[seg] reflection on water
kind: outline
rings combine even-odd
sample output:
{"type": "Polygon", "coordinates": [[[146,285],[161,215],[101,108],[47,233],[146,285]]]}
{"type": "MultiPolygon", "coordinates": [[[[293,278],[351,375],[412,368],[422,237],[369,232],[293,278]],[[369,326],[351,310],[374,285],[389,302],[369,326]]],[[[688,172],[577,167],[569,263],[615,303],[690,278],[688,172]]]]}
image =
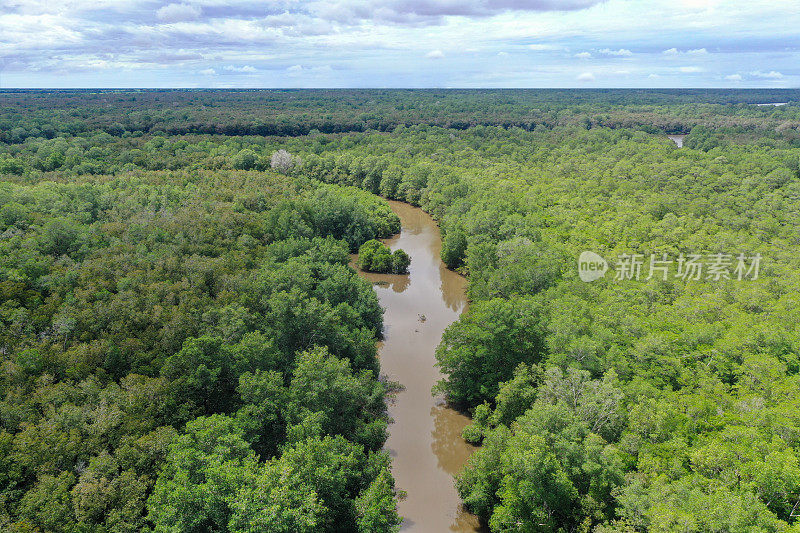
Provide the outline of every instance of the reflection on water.
{"type": "Polygon", "coordinates": [[[441,241],[438,228],[430,216],[419,209],[399,202],[390,202],[392,209],[400,216],[402,227],[400,235],[385,241],[392,249],[403,248],[412,258],[408,276],[361,273],[363,277],[373,283],[381,304],[386,310],[384,317],[384,340],[379,346],[382,372],[391,380],[401,383],[404,388],[389,406],[389,414],[393,420],[386,446],[393,458],[393,472],[398,488],[407,492],[407,497],[399,502],[399,510],[404,519],[402,530],[426,532],[469,532],[480,531],[476,517],[463,511],[452,477],[460,470],[474,448],[460,437],[463,427],[469,422],[468,418],[446,406],[441,398],[433,397],[430,390],[441,376],[435,366],[434,352],[444,330],[466,308],[465,279],[444,267],[439,258],[441,241]]]}
{"type": "Polygon", "coordinates": [[[666,136],[676,144],[678,148],[682,148],[683,147],[683,143],[686,136],[685,134],[680,134],[682,135],[668,135],[666,136]]]}
{"type": "MultiPolygon", "coordinates": [[[[410,283],[410,277],[407,275],[380,274],[363,272],[359,272],[363,277],[371,281],[376,287],[385,288],[389,288],[395,292],[400,293],[404,292],[408,287],[410,283]]],[[[356,268],[355,261],[351,265],[356,268]]],[[[358,256],[355,254],[354,258],[358,256]]]]}
{"type": "Polygon", "coordinates": [[[430,415],[434,421],[434,430],[431,435],[432,439],[431,448],[438,461],[438,467],[453,477],[459,472],[468,458],[472,450],[471,446],[464,446],[461,434],[463,427],[461,415],[445,405],[443,401],[431,408],[430,415]]]}

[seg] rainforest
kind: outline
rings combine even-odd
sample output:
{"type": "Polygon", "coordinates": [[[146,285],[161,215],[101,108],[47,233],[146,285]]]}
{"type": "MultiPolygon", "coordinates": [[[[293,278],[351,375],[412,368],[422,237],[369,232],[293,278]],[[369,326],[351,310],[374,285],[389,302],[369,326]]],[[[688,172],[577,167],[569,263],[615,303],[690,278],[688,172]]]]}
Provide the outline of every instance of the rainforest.
{"type": "Polygon", "coordinates": [[[413,514],[416,486],[431,482],[423,468],[406,473],[396,445],[405,401],[425,397],[460,422],[426,448],[459,504],[459,517],[441,514],[454,531],[627,533],[647,531],[790,532],[800,523],[800,90],[0,90],[0,530],[12,532],[344,532],[441,531],[413,514]],[[387,372],[390,343],[411,346],[427,359],[392,359],[415,375],[436,373],[435,384],[417,395],[413,384],[387,372]],[[588,251],[606,261],[608,272],[589,282],[579,276],[581,254],[588,251]],[[425,294],[444,300],[445,319],[422,311],[425,294]],[[427,257],[412,238],[435,230],[427,257]],[[404,307],[389,308],[410,282],[404,307]],[[453,470],[441,458],[459,455],[453,470]]]}

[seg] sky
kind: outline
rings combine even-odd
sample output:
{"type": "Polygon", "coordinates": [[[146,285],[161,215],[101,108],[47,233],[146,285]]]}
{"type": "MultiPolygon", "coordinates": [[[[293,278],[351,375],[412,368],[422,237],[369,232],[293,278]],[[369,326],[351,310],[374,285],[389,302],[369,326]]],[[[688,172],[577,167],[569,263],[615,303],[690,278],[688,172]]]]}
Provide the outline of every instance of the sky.
{"type": "Polygon", "coordinates": [[[131,0],[0,0],[0,88],[27,87],[194,87],[239,88],[262,87],[724,87],[800,87],[800,0],[279,0],[264,2],[231,0],[165,1],[131,0]]]}

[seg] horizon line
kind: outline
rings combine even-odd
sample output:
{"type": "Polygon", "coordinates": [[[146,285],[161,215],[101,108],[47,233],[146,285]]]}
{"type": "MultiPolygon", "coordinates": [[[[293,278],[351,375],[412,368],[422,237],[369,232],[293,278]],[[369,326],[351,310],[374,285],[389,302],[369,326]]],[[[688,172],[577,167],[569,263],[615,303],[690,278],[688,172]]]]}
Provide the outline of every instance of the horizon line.
{"type": "Polygon", "coordinates": [[[209,90],[232,91],[283,90],[442,90],[446,91],[467,90],[483,90],[487,91],[498,90],[584,90],[588,91],[597,90],[701,90],[752,91],[762,90],[779,91],[798,91],[800,87],[724,87],[582,87],[574,86],[552,87],[424,87],[420,86],[406,87],[399,86],[395,87],[247,87],[117,87],[110,86],[104,87],[99,86],[95,87],[87,86],[85,87],[0,87],[0,92],[11,91],[36,91],[59,90],[65,91],[102,90],[209,90]]]}

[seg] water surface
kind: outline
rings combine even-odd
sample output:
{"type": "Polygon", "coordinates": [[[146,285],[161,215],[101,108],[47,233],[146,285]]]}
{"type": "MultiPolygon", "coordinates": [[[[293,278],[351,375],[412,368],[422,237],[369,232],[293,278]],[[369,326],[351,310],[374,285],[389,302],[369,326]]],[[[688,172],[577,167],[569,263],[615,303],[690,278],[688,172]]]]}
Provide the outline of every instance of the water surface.
{"type": "Polygon", "coordinates": [[[372,282],[384,310],[385,337],[379,348],[381,370],[389,379],[400,383],[405,388],[388,407],[393,422],[389,427],[390,434],[385,446],[393,458],[392,471],[399,489],[406,491],[407,497],[399,502],[399,512],[404,519],[401,531],[430,533],[479,531],[476,517],[464,511],[452,478],[461,468],[474,448],[461,439],[461,430],[470,421],[467,417],[447,407],[441,397],[433,397],[430,390],[441,376],[435,366],[434,353],[445,328],[456,320],[467,304],[465,292],[466,280],[443,265],[439,258],[441,240],[437,224],[422,210],[400,202],[390,202],[391,208],[401,219],[402,229],[399,235],[385,241],[392,249],[403,248],[412,258],[409,275],[360,274],[372,282]]]}
{"type": "Polygon", "coordinates": [[[678,148],[682,148],[683,146],[683,142],[686,136],[685,134],[680,134],[682,135],[668,135],[666,136],[676,144],[678,148]]]}

